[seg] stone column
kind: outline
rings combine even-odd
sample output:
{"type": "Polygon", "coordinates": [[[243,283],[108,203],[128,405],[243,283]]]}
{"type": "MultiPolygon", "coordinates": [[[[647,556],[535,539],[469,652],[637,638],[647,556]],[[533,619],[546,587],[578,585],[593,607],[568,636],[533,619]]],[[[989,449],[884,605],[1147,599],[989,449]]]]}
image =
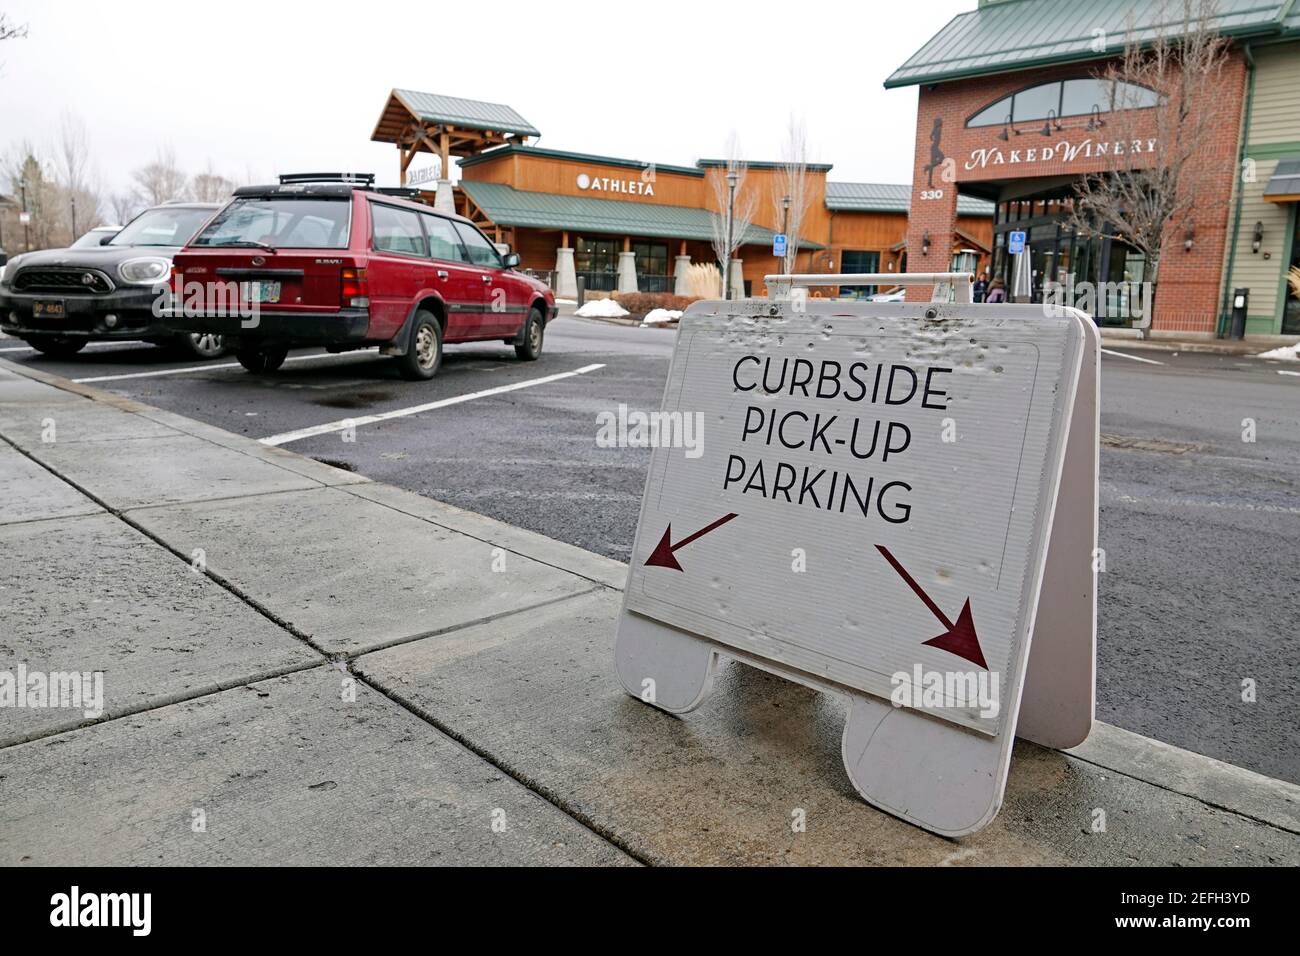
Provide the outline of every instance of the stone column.
{"type": "Polygon", "coordinates": [[[745,295],[744,290],[743,261],[738,258],[732,258],[731,263],[730,277],[731,283],[731,298],[734,300],[743,299],[745,295]]]}
{"type": "Polygon", "coordinates": [[[559,298],[577,300],[577,290],[574,251],[572,247],[558,247],[557,251],[555,295],[559,298]]]}
{"type": "Polygon", "coordinates": [[[688,277],[688,270],[691,264],[691,257],[687,255],[678,255],[675,259],[674,277],[675,275],[674,294],[680,296],[689,296],[688,277]]]}
{"type": "Polygon", "coordinates": [[[455,206],[453,192],[453,187],[451,181],[447,179],[439,179],[438,181],[435,202],[435,208],[443,212],[455,213],[455,206]]]}
{"type": "Polygon", "coordinates": [[[634,293],[638,291],[638,284],[636,272],[635,253],[628,251],[619,252],[617,291],[624,293],[634,293]]]}

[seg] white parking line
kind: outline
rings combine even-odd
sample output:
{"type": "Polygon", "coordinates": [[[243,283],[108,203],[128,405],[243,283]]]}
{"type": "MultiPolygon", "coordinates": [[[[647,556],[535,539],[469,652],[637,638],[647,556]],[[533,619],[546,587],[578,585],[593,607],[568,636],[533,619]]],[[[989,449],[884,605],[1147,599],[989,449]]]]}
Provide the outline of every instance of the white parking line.
{"type": "Polygon", "coordinates": [[[319,435],[343,431],[350,428],[418,414],[465,402],[553,382],[589,373],[604,368],[604,364],[593,364],[575,370],[456,396],[433,402],[377,414],[345,419],[267,437],[259,440],[262,444],[277,446],[319,435]]]}
{"type": "MultiPolygon", "coordinates": [[[[74,383],[92,383],[133,379],[215,370],[241,368],[240,363],[221,363],[150,371],[73,379],[74,383]]],[[[285,362],[291,362],[339,357],[338,353],[321,353],[309,355],[286,357],[285,362]]],[[[375,351],[373,348],[346,353],[350,355],[362,354],[375,351]]]]}
{"type": "Polygon", "coordinates": [[[1292,376],[1300,376],[1300,371],[1282,370],[1277,370],[1279,375],[1292,376]]]}
{"type": "Polygon", "coordinates": [[[1101,353],[1109,355],[1128,359],[1142,363],[1157,365],[1164,365],[1165,363],[1154,360],[1131,355],[1103,348],[1101,348],[1101,353]]]}

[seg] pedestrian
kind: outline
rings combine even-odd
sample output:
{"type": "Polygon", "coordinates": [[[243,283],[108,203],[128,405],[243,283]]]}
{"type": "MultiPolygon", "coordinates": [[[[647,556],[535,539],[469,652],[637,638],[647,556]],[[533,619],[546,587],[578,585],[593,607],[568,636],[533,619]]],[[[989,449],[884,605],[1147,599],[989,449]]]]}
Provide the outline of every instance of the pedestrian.
{"type": "Polygon", "coordinates": [[[983,302],[989,286],[989,272],[986,270],[979,275],[972,288],[973,301],[977,303],[983,302]]]}
{"type": "Polygon", "coordinates": [[[984,301],[988,303],[1006,303],[1005,285],[1001,278],[996,278],[989,284],[987,293],[984,301]]]}

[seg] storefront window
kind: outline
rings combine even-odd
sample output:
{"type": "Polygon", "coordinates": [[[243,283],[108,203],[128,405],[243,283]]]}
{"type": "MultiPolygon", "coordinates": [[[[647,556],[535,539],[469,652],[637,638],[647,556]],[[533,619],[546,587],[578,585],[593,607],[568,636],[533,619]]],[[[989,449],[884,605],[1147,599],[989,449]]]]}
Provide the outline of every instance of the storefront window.
{"type": "Polygon", "coordinates": [[[1292,254],[1290,262],[1290,269],[1287,279],[1287,289],[1282,320],[1282,334],[1291,335],[1300,335],[1300,214],[1293,210],[1292,217],[1295,227],[1292,244],[1292,254]]]}
{"type": "MultiPolygon", "coordinates": [[[[879,258],[879,252],[873,251],[844,250],[841,255],[841,271],[846,274],[859,274],[876,273],[880,271],[879,258]]],[[[874,285],[864,285],[860,286],[840,286],[840,296],[846,298],[862,298],[876,293],[878,288],[874,285]]]]}
{"type": "Polygon", "coordinates": [[[1089,77],[1054,82],[1031,87],[1002,98],[986,106],[970,117],[965,124],[969,128],[995,126],[1048,119],[1049,113],[1057,117],[1088,115],[1094,112],[1106,113],[1118,110],[1147,108],[1158,105],[1159,97],[1155,91],[1139,85],[1089,77]]]}
{"type": "Polygon", "coordinates": [[[587,290],[598,291],[611,291],[616,288],[617,262],[621,244],[612,239],[590,239],[578,237],[575,249],[575,268],[578,275],[584,277],[587,290]]]}

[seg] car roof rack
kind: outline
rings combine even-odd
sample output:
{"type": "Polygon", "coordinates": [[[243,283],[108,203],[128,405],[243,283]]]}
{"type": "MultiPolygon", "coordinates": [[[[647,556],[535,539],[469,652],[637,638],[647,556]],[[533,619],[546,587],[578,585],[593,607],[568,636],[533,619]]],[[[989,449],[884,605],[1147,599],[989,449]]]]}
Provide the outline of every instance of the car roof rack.
{"type": "Polygon", "coordinates": [[[416,199],[421,198],[422,192],[420,189],[412,187],[374,187],[371,191],[384,195],[403,198],[416,199]]]}
{"type": "Polygon", "coordinates": [[[372,187],[376,178],[373,173],[325,172],[323,173],[304,173],[282,174],[278,177],[281,185],[291,184],[320,183],[332,182],[339,183],[352,183],[367,187],[372,187]]]}

